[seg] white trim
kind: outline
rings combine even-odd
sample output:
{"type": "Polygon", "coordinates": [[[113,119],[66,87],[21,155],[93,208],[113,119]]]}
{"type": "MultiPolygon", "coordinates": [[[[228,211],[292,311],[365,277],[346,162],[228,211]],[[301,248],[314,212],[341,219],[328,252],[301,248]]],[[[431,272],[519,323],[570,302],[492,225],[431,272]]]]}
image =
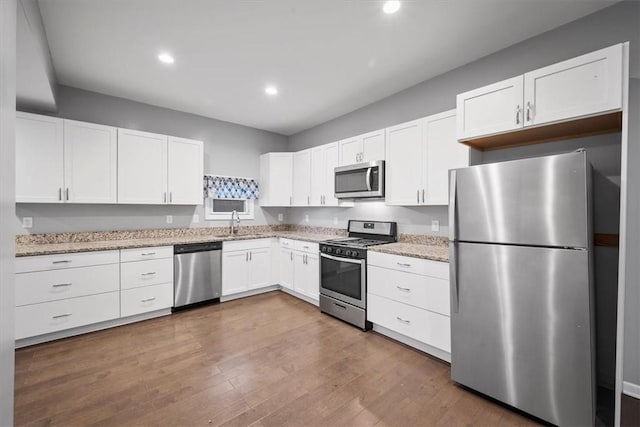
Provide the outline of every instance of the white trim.
{"type": "Polygon", "coordinates": [[[421,342],[386,328],[376,324],[373,324],[373,331],[381,334],[395,340],[445,361],[451,364],[451,354],[445,351],[421,342]]]}
{"type": "Polygon", "coordinates": [[[266,287],[238,293],[230,295],[223,296],[219,299],[221,303],[243,298],[261,294],[275,291],[280,290],[280,285],[271,285],[266,287]]]}
{"type": "Polygon", "coordinates": [[[629,160],[628,156],[629,88],[629,42],[624,42],[623,47],[623,74],[622,79],[623,83],[621,150],[620,208],[619,249],[618,284],[617,317],[616,352],[615,399],[614,426],[620,426],[621,416],[621,397],[623,389],[624,335],[624,318],[626,271],[627,241],[626,235],[627,224],[628,164],[629,160]]]}
{"type": "Polygon", "coordinates": [[[291,289],[280,286],[280,290],[288,294],[304,301],[317,307],[319,306],[319,300],[316,300],[295,291],[291,289]]]}
{"type": "Polygon", "coordinates": [[[638,399],[640,399],[640,385],[625,381],[623,381],[623,392],[624,394],[632,397],[638,399]]]}
{"type": "MultiPolygon", "coordinates": [[[[214,221],[231,221],[230,213],[224,212],[212,212],[213,206],[213,199],[209,198],[205,198],[204,206],[205,216],[205,220],[214,221]]],[[[239,212],[239,218],[242,220],[253,220],[255,217],[255,203],[254,199],[231,199],[234,200],[243,200],[247,203],[245,204],[246,212],[239,212]]],[[[227,200],[225,199],[217,199],[220,200],[227,200]]]]}
{"type": "Polygon", "coordinates": [[[22,339],[16,340],[15,344],[15,348],[20,348],[42,343],[98,331],[137,322],[171,314],[171,308],[166,308],[155,311],[127,317],[74,328],[51,333],[22,339]]]}

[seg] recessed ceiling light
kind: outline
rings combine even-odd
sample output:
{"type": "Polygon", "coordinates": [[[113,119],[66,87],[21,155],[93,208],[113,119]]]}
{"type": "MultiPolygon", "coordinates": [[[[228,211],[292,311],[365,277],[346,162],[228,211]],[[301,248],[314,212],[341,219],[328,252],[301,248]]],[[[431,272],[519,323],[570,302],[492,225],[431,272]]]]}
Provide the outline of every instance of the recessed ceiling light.
{"type": "Polygon", "coordinates": [[[278,94],[278,88],[272,85],[268,85],[265,89],[265,93],[268,95],[273,96],[278,94]]]}
{"type": "Polygon", "coordinates": [[[173,64],[175,61],[174,57],[171,55],[167,53],[162,53],[158,55],[158,60],[166,64],[173,64]]]}
{"type": "Polygon", "coordinates": [[[384,3],[383,8],[384,13],[388,14],[392,14],[397,12],[400,8],[402,3],[398,0],[389,0],[384,3]]]}

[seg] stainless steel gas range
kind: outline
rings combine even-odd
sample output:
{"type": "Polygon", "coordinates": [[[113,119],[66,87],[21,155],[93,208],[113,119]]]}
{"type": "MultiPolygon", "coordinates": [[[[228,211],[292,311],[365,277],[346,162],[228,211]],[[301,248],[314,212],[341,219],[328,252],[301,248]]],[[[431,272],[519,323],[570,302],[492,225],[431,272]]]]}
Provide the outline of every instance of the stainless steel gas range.
{"type": "Polygon", "coordinates": [[[325,241],[320,244],[321,258],[320,265],[320,311],[350,323],[364,330],[371,330],[371,323],[367,321],[366,314],[367,273],[366,264],[368,247],[397,241],[397,226],[395,222],[366,221],[350,220],[348,226],[348,237],[325,241]]]}

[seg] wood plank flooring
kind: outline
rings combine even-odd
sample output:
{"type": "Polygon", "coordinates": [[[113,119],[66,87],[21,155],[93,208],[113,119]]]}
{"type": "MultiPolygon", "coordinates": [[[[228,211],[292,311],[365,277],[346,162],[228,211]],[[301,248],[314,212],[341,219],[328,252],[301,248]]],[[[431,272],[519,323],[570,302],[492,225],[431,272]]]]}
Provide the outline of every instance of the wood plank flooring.
{"type": "Polygon", "coordinates": [[[326,426],[523,425],[536,425],[534,421],[451,383],[449,365],[373,332],[364,332],[318,312],[317,308],[281,292],[271,293],[178,313],[170,316],[22,349],[16,351],[15,423],[20,426],[60,425],[65,426],[95,425],[232,426],[326,426]]]}

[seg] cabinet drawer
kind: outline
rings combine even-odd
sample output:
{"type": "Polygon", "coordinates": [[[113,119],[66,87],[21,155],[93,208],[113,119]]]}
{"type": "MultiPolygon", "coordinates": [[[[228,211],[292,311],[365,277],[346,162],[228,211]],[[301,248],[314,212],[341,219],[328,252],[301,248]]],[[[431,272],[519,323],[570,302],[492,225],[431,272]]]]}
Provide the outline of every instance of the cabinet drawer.
{"type": "Polygon", "coordinates": [[[264,238],[262,239],[239,240],[237,241],[227,241],[223,242],[223,252],[232,251],[241,251],[254,249],[267,248],[271,246],[271,238],[264,238]]]}
{"type": "Polygon", "coordinates": [[[143,248],[125,249],[121,250],[121,262],[125,263],[126,262],[141,261],[155,259],[173,258],[173,246],[164,246],[162,247],[151,247],[143,248]]]}
{"type": "Polygon", "coordinates": [[[120,310],[119,291],[101,294],[17,307],[15,322],[16,339],[20,339],[77,327],[100,322],[119,318],[120,310]]]}
{"type": "Polygon", "coordinates": [[[381,326],[445,351],[450,353],[450,317],[424,310],[369,293],[368,292],[367,313],[368,320],[381,326]]]}
{"type": "Polygon", "coordinates": [[[121,290],[164,283],[173,283],[173,258],[156,259],[145,261],[122,263],[120,272],[121,286],[121,290]]]}
{"type": "Polygon", "coordinates": [[[313,253],[317,254],[319,251],[319,245],[318,243],[314,243],[303,241],[293,240],[294,245],[294,249],[300,251],[308,253],[313,253]]]}
{"type": "Polygon", "coordinates": [[[20,306],[102,293],[110,292],[119,290],[119,264],[104,265],[56,270],[15,274],[15,306],[20,306]]]}
{"type": "Polygon", "coordinates": [[[16,273],[51,270],[109,264],[116,264],[120,262],[119,251],[112,251],[88,252],[64,254],[23,257],[16,258],[15,265],[16,273]]]}
{"type": "Polygon", "coordinates": [[[282,238],[279,239],[280,245],[280,247],[285,248],[293,249],[294,247],[294,241],[290,239],[282,238]]]}
{"type": "Polygon", "coordinates": [[[387,269],[375,266],[368,266],[368,274],[367,283],[369,292],[396,301],[439,313],[444,315],[449,316],[450,312],[450,296],[449,281],[442,279],[387,269]]]}
{"type": "Polygon", "coordinates": [[[403,271],[418,274],[449,280],[449,264],[445,262],[441,262],[409,257],[370,251],[368,254],[367,264],[370,265],[386,268],[399,271],[403,271]]]}
{"type": "Polygon", "coordinates": [[[173,304],[173,283],[166,283],[162,284],[148,286],[125,290],[121,291],[121,316],[125,317],[157,310],[171,307],[173,304]]]}

